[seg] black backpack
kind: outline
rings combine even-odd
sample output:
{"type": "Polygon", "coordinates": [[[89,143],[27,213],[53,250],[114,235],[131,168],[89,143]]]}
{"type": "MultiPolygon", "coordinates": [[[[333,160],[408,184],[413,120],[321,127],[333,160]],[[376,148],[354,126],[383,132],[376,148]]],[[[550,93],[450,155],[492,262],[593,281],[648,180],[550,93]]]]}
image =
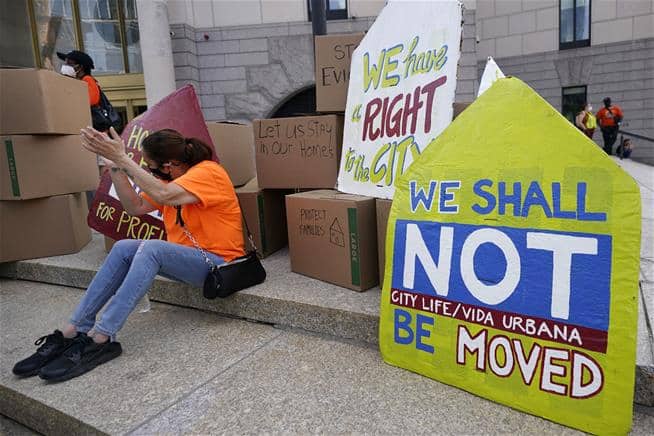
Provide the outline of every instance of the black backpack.
{"type": "Polygon", "coordinates": [[[110,127],[114,127],[114,128],[118,134],[122,134],[123,124],[123,120],[113,107],[104,93],[100,88],[100,101],[99,105],[91,107],[91,112],[93,128],[99,131],[107,131],[110,127]]]}

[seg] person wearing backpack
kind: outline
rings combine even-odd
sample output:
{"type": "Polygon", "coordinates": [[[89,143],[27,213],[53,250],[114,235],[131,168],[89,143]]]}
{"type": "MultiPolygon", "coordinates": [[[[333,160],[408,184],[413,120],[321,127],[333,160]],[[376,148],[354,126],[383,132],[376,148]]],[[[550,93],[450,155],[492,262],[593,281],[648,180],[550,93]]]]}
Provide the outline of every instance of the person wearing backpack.
{"type": "Polygon", "coordinates": [[[100,89],[96,80],[91,74],[91,70],[95,68],[92,58],[87,54],[78,50],[74,50],[67,53],[57,52],[57,55],[64,63],[61,68],[61,74],[84,81],[88,85],[89,101],[91,107],[100,105],[100,89]]]}
{"type": "Polygon", "coordinates": [[[78,50],[74,50],[68,53],[57,52],[57,56],[65,62],[61,69],[62,74],[85,82],[88,86],[89,100],[93,126],[98,131],[107,133],[112,126],[120,134],[122,131],[122,120],[104,94],[99,86],[97,80],[91,75],[91,70],[95,68],[92,58],[87,54],[78,50]]]}
{"type": "Polygon", "coordinates": [[[603,100],[605,106],[597,112],[596,117],[603,135],[604,146],[604,150],[608,155],[612,155],[613,146],[617,139],[620,124],[623,119],[623,110],[617,105],[612,105],[611,98],[607,97],[603,100]]]}

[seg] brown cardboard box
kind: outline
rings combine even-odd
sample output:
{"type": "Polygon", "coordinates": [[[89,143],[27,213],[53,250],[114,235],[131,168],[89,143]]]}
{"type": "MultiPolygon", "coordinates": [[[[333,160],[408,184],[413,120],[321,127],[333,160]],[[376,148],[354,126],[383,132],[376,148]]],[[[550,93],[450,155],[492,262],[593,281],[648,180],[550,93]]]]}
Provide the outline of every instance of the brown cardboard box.
{"type": "Polygon", "coordinates": [[[79,134],[81,128],[91,125],[91,119],[87,84],[82,81],[67,77],[52,71],[31,69],[0,69],[0,128],[0,134],[79,134]]]}
{"type": "Polygon", "coordinates": [[[453,111],[454,109],[453,116],[453,120],[457,118],[461,113],[463,111],[473,102],[464,102],[462,103],[453,103],[453,111]]]}
{"type": "Polygon", "coordinates": [[[23,201],[0,201],[0,262],[4,262],[53,256],[73,253],[77,252],[91,240],[91,232],[86,222],[88,210],[85,193],[77,193],[23,201]]]}
{"type": "Polygon", "coordinates": [[[343,117],[335,115],[325,115],[321,116],[312,116],[257,120],[253,122],[256,152],[256,168],[259,187],[263,189],[304,189],[334,188],[336,183],[343,137],[343,117]]]}
{"type": "Polygon", "coordinates": [[[315,73],[316,91],[316,110],[320,112],[344,112],[346,108],[346,102],[349,82],[351,58],[352,53],[364,37],[365,33],[355,33],[353,34],[339,34],[319,36],[315,37],[316,69],[315,73]]]}
{"type": "MultiPolygon", "coordinates": [[[[285,203],[284,197],[291,191],[277,190],[260,190],[256,178],[239,188],[235,189],[246,221],[260,254],[265,257],[284,247],[287,243],[287,233],[285,203]]],[[[246,249],[251,249],[247,240],[247,233],[244,225],[244,237],[246,241],[246,249]]]]}
{"type": "Polygon", "coordinates": [[[207,127],[215,147],[217,156],[229,175],[234,186],[241,186],[245,184],[256,176],[254,150],[254,145],[253,130],[251,125],[224,121],[222,122],[213,122],[207,123],[207,127]]]}
{"type": "Polygon", "coordinates": [[[346,194],[331,190],[317,190],[287,196],[286,201],[290,257],[292,271],[358,291],[364,291],[378,284],[377,244],[375,210],[375,198],[346,194]]]}
{"type": "Polygon", "coordinates": [[[376,215],[377,235],[378,253],[379,279],[380,287],[383,287],[384,276],[385,272],[385,254],[387,225],[392,203],[392,200],[382,199],[376,199],[376,215]]]}
{"type": "Polygon", "coordinates": [[[95,155],[82,148],[79,135],[13,135],[0,138],[0,200],[21,200],[73,193],[96,189],[99,181],[98,169],[95,155]]]}

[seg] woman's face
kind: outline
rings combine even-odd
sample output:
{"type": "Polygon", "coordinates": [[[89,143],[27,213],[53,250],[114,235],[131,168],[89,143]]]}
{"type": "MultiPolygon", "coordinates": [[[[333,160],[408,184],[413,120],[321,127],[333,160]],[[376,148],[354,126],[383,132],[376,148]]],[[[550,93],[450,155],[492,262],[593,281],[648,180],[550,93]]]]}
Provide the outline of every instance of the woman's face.
{"type": "Polygon", "coordinates": [[[143,159],[146,163],[151,173],[156,177],[162,180],[168,181],[173,180],[181,176],[187,171],[188,167],[187,165],[177,162],[173,161],[169,162],[159,165],[153,160],[144,154],[143,159]]]}
{"type": "Polygon", "coordinates": [[[81,66],[74,61],[69,58],[66,58],[65,63],[67,65],[71,67],[75,70],[75,73],[77,78],[81,78],[83,74],[83,70],[81,66]]]}

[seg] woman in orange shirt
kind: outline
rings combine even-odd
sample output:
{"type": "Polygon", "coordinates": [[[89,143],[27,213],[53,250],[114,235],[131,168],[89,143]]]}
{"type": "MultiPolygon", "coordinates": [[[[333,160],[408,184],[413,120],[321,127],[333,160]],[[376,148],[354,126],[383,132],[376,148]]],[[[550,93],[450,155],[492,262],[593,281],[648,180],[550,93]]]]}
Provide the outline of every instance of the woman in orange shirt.
{"type": "Polygon", "coordinates": [[[37,344],[43,344],[33,355],[16,364],[12,372],[20,376],[38,375],[48,381],[63,381],[80,375],[120,355],[122,351],[120,344],[113,339],[139,301],[147,293],[157,273],[201,288],[210,268],[176,221],[179,208],[185,226],[216,265],[227,262],[244,255],[241,211],[231,182],[223,167],[211,160],[211,148],[198,139],[184,137],[176,131],[167,129],[150,134],[142,143],[144,159],[149,166],[150,172],[143,169],[125,153],[125,145],[112,127],[109,136],[91,128],[82,129],[82,143],[85,148],[109,160],[112,181],[125,210],[133,216],[143,215],[159,209],[162,213],[168,240],[121,240],[116,243],[90,285],[63,331],[57,331],[38,340],[37,344]],[[142,189],[141,195],[135,191],[130,179],[142,189]],[[104,311],[98,322],[95,317],[106,304],[104,311]]]}
{"type": "Polygon", "coordinates": [[[100,89],[95,79],[91,74],[91,70],[94,69],[94,64],[92,58],[87,54],[80,51],[74,50],[66,54],[57,51],[57,55],[62,61],[66,62],[62,65],[61,74],[85,81],[88,87],[89,99],[90,106],[98,106],[100,103],[100,89]]]}

